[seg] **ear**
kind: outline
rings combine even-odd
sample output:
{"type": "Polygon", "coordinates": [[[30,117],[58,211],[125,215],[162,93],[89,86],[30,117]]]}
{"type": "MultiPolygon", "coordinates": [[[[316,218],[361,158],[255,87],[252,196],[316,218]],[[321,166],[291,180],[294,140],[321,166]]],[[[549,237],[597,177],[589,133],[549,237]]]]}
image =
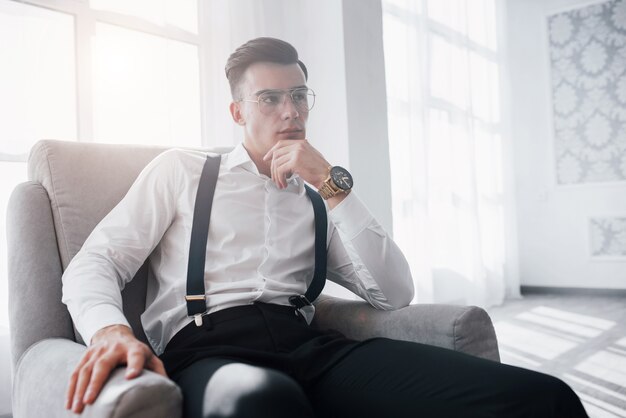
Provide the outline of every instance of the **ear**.
{"type": "Polygon", "coordinates": [[[241,102],[231,102],[229,109],[234,122],[240,125],[245,125],[245,121],[241,107],[241,102]]]}

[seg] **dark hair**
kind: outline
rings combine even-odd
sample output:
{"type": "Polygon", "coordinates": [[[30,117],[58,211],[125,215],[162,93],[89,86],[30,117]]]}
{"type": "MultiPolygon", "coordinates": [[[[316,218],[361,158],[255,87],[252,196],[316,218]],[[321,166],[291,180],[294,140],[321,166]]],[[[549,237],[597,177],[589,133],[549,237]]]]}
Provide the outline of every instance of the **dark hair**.
{"type": "Polygon", "coordinates": [[[288,65],[297,63],[304,73],[305,79],[309,79],[307,69],[304,63],[298,59],[298,52],[292,45],[279,39],[267,37],[260,37],[249,41],[237,48],[230,56],[227,61],[225,68],[225,73],[230,85],[231,93],[234,100],[237,96],[237,89],[247,68],[251,65],[258,62],[268,62],[288,65]]]}

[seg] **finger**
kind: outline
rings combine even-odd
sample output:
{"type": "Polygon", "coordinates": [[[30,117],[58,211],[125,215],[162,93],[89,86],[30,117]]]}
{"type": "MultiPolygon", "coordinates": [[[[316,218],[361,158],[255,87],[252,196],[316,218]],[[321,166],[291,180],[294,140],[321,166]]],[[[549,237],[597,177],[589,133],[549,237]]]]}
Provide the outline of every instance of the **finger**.
{"type": "Polygon", "coordinates": [[[272,179],[280,190],[281,186],[278,171],[277,173],[277,168],[274,157],[272,158],[270,170],[272,178],[272,179]]]}
{"type": "Polygon", "coordinates": [[[91,377],[92,368],[93,366],[92,362],[89,362],[83,366],[80,371],[77,384],[76,389],[74,396],[72,410],[76,413],[82,412],[84,405],[83,400],[85,392],[91,377]]]}
{"type": "Polygon", "coordinates": [[[278,151],[288,147],[291,147],[297,144],[292,141],[294,140],[280,140],[272,146],[267,152],[263,158],[265,161],[271,158],[278,151]]]}
{"type": "Polygon", "coordinates": [[[271,158],[275,159],[279,157],[289,153],[293,151],[294,146],[290,144],[284,146],[280,148],[275,149],[268,154],[268,159],[271,158]]]}
{"type": "Polygon", "coordinates": [[[76,393],[80,376],[82,370],[91,358],[94,351],[88,349],[83,356],[77,365],[70,378],[70,383],[67,391],[66,398],[66,409],[72,409],[74,402],[76,398],[76,393]]]}
{"type": "Polygon", "coordinates": [[[73,397],[78,377],[78,371],[76,370],[71,374],[69,385],[66,396],[66,403],[65,408],[69,410],[72,406],[73,397]]]}
{"type": "Polygon", "coordinates": [[[89,384],[82,402],[89,405],[94,402],[112,371],[116,367],[119,362],[113,355],[106,355],[101,357],[96,362],[93,368],[89,384]]]}
{"type": "Polygon", "coordinates": [[[274,160],[274,163],[278,178],[281,183],[283,187],[287,187],[287,182],[286,178],[292,173],[292,169],[291,158],[289,155],[286,155],[277,160],[274,160]]]}
{"type": "Polygon", "coordinates": [[[93,350],[87,350],[77,365],[72,374],[70,378],[69,386],[66,395],[66,409],[71,409],[77,385],[77,383],[82,367],[89,361],[92,356],[93,350]]]}
{"type": "Polygon", "coordinates": [[[277,163],[276,159],[274,157],[273,162],[274,170],[276,182],[278,185],[281,190],[285,187],[284,184],[282,174],[280,167],[277,163]]]}
{"type": "Polygon", "coordinates": [[[146,362],[147,353],[142,349],[135,349],[129,351],[127,357],[127,364],[126,379],[131,379],[136,377],[141,374],[141,370],[142,371],[146,362]]]}
{"type": "Polygon", "coordinates": [[[264,156],[263,159],[265,161],[272,157],[273,153],[278,149],[281,143],[281,141],[279,141],[271,147],[264,156]]]}
{"type": "Polygon", "coordinates": [[[160,358],[155,355],[153,355],[150,359],[147,364],[147,368],[165,377],[168,377],[163,363],[160,359],[160,358]]]}

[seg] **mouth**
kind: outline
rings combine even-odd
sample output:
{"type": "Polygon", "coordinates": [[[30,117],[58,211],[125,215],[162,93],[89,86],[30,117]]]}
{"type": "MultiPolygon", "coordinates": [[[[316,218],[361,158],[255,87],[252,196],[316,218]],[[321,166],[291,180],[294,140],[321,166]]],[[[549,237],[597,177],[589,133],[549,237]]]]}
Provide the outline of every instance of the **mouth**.
{"type": "Polygon", "coordinates": [[[302,136],[304,131],[302,129],[298,129],[290,128],[292,129],[288,129],[282,130],[278,132],[278,136],[285,137],[288,139],[302,139],[302,136]]]}

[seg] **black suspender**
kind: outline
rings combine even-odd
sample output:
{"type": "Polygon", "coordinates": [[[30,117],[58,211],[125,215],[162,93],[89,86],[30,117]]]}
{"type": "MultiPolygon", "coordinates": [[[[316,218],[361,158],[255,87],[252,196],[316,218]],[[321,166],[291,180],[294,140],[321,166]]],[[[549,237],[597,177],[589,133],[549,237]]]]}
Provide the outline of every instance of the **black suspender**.
{"type": "Polygon", "coordinates": [[[324,287],[326,278],[327,260],[326,242],[327,240],[327,218],[326,209],[321,195],[305,184],[307,194],[313,204],[315,224],[315,267],[313,279],[304,295],[294,295],[289,298],[289,302],[294,306],[299,309],[311,304],[320,294],[324,287]]]}
{"type": "MultiPolygon", "coordinates": [[[[220,166],[221,156],[218,155],[214,157],[208,156],[203,167],[195,202],[189,256],[188,265],[186,298],[188,316],[193,316],[197,326],[202,326],[202,315],[206,313],[206,299],[204,283],[204,272],[208,231],[213,198],[220,166]]],[[[325,284],[326,274],[326,266],[327,216],[325,206],[320,195],[305,184],[307,194],[313,204],[315,223],[315,269],[313,279],[305,295],[294,295],[289,298],[290,303],[299,310],[309,305],[319,296],[325,284]]]]}
{"type": "Polygon", "coordinates": [[[197,326],[203,325],[201,315],[206,312],[206,299],[204,283],[204,272],[208,231],[213,198],[220,167],[221,155],[214,157],[207,156],[201,175],[195,202],[191,237],[190,244],[188,267],[186,296],[188,316],[194,316],[197,326]]]}

